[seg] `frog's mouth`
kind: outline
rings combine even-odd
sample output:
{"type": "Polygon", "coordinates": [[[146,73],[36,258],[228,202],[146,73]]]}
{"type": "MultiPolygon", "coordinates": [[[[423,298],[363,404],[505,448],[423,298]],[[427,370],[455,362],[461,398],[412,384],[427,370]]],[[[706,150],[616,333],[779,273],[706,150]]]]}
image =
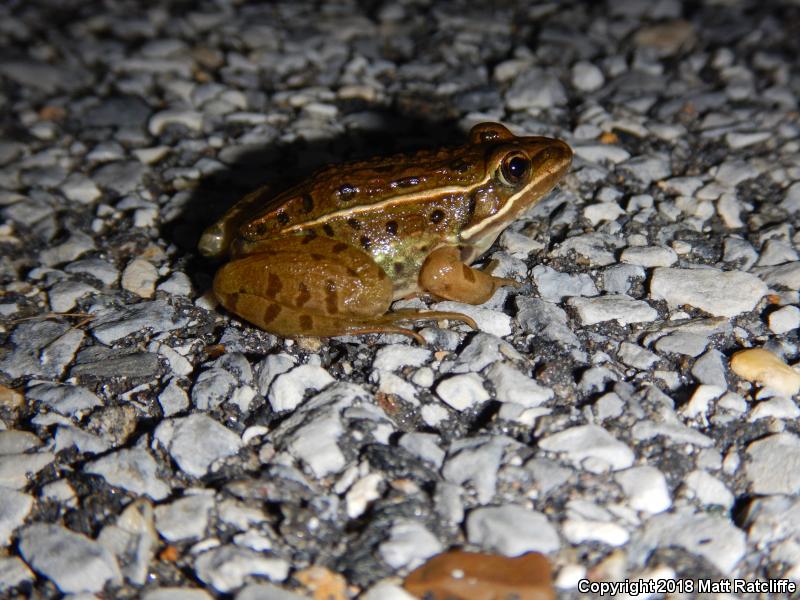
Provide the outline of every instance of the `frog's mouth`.
{"type": "Polygon", "coordinates": [[[529,181],[511,195],[495,214],[489,216],[462,232],[461,239],[466,244],[488,248],[504,228],[522,213],[546,196],[566,173],[571,164],[573,153],[569,145],[560,140],[549,138],[528,138],[520,147],[526,149],[531,162],[529,181]]]}

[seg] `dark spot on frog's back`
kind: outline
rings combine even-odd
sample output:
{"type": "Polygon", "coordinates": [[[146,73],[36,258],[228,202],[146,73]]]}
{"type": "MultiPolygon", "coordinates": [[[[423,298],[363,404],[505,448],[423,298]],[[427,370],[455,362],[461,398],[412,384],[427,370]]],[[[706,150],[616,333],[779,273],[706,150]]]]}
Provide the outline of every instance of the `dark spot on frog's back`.
{"type": "Polygon", "coordinates": [[[420,184],[420,180],[418,177],[407,177],[395,181],[390,184],[390,188],[406,188],[415,186],[420,184]]]}
{"type": "Polygon", "coordinates": [[[463,174],[468,172],[472,168],[472,164],[468,162],[463,159],[458,159],[450,164],[450,169],[457,173],[463,174]]]}
{"type": "Polygon", "coordinates": [[[289,223],[290,219],[289,215],[282,211],[277,213],[277,220],[280,225],[285,225],[289,223]]]}
{"type": "Polygon", "coordinates": [[[360,239],[360,243],[364,249],[368,250],[369,249],[371,245],[371,241],[369,237],[367,236],[362,236],[360,239]]]}
{"type": "Polygon", "coordinates": [[[430,221],[435,224],[440,223],[445,217],[445,212],[440,209],[436,209],[431,213],[430,217],[430,221]]]}
{"type": "Polygon", "coordinates": [[[333,237],[335,233],[331,225],[326,223],[327,224],[324,224],[322,228],[325,235],[329,237],[333,237]]]}
{"type": "Polygon", "coordinates": [[[358,188],[346,183],[339,188],[337,192],[339,199],[344,200],[349,200],[353,198],[358,192],[358,188]]]}
{"type": "Polygon", "coordinates": [[[302,196],[302,204],[304,212],[308,213],[312,211],[314,207],[314,202],[312,196],[307,193],[302,196]]]}
{"type": "Polygon", "coordinates": [[[393,220],[391,220],[386,222],[385,227],[386,231],[389,235],[393,235],[393,236],[397,234],[398,226],[397,222],[393,220]]]}
{"type": "Polygon", "coordinates": [[[353,229],[355,230],[359,230],[361,228],[361,224],[357,219],[351,218],[347,220],[347,224],[353,229]]]}

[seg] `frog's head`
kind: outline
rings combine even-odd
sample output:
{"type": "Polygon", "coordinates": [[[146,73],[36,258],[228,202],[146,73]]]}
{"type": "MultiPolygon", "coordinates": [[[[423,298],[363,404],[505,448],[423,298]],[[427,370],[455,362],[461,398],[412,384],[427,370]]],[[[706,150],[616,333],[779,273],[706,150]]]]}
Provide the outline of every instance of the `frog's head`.
{"type": "Polygon", "coordinates": [[[557,139],[537,136],[517,137],[505,127],[497,123],[482,123],[473,127],[470,133],[470,142],[483,148],[484,152],[487,182],[474,192],[472,200],[472,218],[460,236],[463,241],[474,246],[488,246],[507,225],[546,195],[566,173],[571,163],[573,152],[565,142],[557,139]]]}

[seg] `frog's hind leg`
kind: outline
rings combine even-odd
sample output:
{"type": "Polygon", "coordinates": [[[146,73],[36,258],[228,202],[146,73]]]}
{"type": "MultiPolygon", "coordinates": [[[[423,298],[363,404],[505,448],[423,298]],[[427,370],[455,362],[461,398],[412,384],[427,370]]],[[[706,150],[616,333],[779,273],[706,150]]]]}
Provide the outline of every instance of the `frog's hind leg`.
{"type": "Polygon", "coordinates": [[[381,268],[362,250],[330,238],[319,236],[293,236],[259,242],[255,252],[229,262],[217,272],[213,285],[215,294],[225,308],[265,330],[287,337],[302,335],[323,336],[345,335],[352,329],[371,327],[387,311],[392,300],[392,283],[381,268]]]}
{"type": "Polygon", "coordinates": [[[394,323],[401,322],[412,322],[449,319],[463,322],[473,329],[478,329],[477,323],[470,317],[461,313],[445,311],[419,311],[411,309],[404,309],[388,313],[370,321],[367,325],[361,327],[354,324],[355,329],[351,329],[347,334],[356,335],[374,333],[396,333],[409,336],[413,338],[422,345],[426,344],[425,339],[418,333],[412,330],[398,327],[394,323]]]}
{"type": "Polygon", "coordinates": [[[213,285],[215,294],[226,309],[265,330],[285,337],[304,336],[333,336],[368,333],[400,333],[425,343],[419,334],[397,326],[397,322],[442,319],[460,320],[475,328],[474,321],[462,314],[449,312],[405,310],[387,313],[393,297],[393,283],[370,255],[350,245],[322,236],[298,236],[259,242],[256,252],[231,261],[217,272],[213,285]]]}

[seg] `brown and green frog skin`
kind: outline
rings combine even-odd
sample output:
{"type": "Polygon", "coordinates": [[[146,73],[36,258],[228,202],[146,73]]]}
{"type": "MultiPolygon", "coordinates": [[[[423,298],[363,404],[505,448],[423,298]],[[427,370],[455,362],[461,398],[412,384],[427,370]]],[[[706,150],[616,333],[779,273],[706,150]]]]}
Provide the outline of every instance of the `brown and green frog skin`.
{"type": "Polygon", "coordinates": [[[267,331],[283,336],[330,336],[384,332],[403,333],[424,342],[420,335],[396,323],[454,318],[475,327],[474,320],[460,313],[408,310],[389,311],[392,301],[419,293],[477,305],[488,300],[500,285],[519,285],[516,281],[494,276],[468,266],[491,246],[503,229],[556,186],[569,167],[573,152],[564,141],[543,137],[517,137],[501,124],[484,122],[473,127],[466,145],[325,167],[303,183],[273,197],[264,187],[246,196],[203,234],[198,247],[205,256],[231,256],[216,274],[212,287],[224,308],[267,331]]]}

